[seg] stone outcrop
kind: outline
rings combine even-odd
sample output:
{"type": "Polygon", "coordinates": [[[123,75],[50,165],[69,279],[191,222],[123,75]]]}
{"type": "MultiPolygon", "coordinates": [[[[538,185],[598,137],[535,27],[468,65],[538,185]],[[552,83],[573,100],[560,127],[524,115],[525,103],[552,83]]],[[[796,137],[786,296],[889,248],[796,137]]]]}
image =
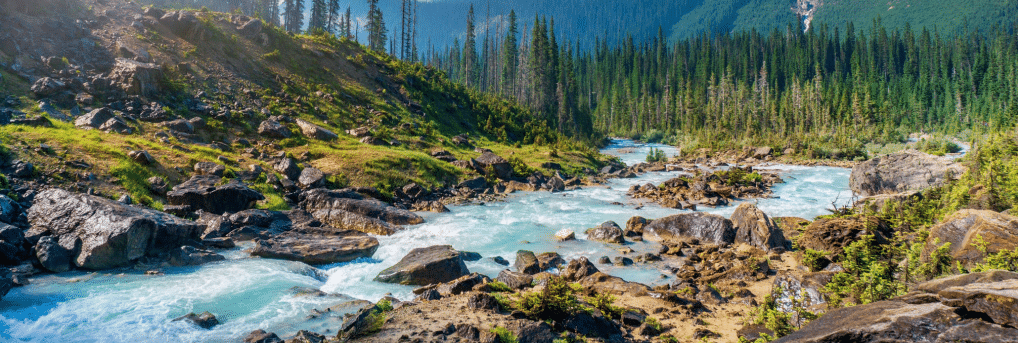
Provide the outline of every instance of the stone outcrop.
{"type": "Polygon", "coordinates": [[[774,223],[772,219],[752,203],[742,203],[736,209],[732,215],[731,220],[736,230],[735,242],[748,244],[764,250],[779,249],[791,249],[791,244],[787,242],[781,229],[774,223]]]}
{"type": "Polygon", "coordinates": [[[399,263],[380,272],[374,280],[381,282],[409,285],[425,285],[449,282],[470,273],[463,261],[461,254],[448,245],[440,245],[431,247],[412,249],[399,263]]]}
{"type": "Polygon", "coordinates": [[[423,218],[413,212],[397,208],[380,201],[364,199],[361,195],[351,191],[333,191],[322,189],[312,189],[301,194],[301,206],[319,220],[326,224],[337,228],[353,230],[373,234],[390,235],[403,229],[400,225],[413,225],[423,223],[423,218]]]}
{"type": "Polygon", "coordinates": [[[749,167],[743,168],[733,167],[727,171],[721,171],[700,175],[694,178],[680,177],[668,180],[656,186],[652,184],[634,185],[628,190],[628,195],[633,197],[650,199],[665,207],[680,209],[694,209],[699,205],[712,206],[722,206],[737,198],[755,198],[766,197],[771,194],[770,188],[775,184],[783,182],[777,174],[772,172],[758,172],[749,167]]]}
{"type": "Polygon", "coordinates": [[[360,258],[370,258],[379,247],[378,239],[362,234],[321,233],[315,234],[289,232],[264,239],[255,239],[256,246],[251,250],[251,255],[269,258],[292,260],[314,265],[347,262],[360,258]]]}
{"type": "Polygon", "coordinates": [[[693,213],[683,213],[655,220],[645,227],[643,235],[644,239],[651,241],[679,241],[695,239],[701,243],[720,244],[730,244],[734,242],[736,233],[731,221],[721,216],[699,212],[693,213]]]}
{"type": "Polygon", "coordinates": [[[221,214],[228,212],[237,212],[251,208],[256,201],[264,200],[264,196],[243,184],[235,181],[222,185],[218,185],[221,178],[214,175],[197,175],[177,186],[167,193],[167,199],[170,205],[177,206],[177,213],[186,213],[201,210],[212,213],[221,214]]]}
{"type": "Polygon", "coordinates": [[[951,242],[950,251],[953,258],[965,264],[981,261],[985,254],[980,249],[980,239],[985,245],[986,253],[994,254],[1002,250],[1011,250],[1018,247],[1018,217],[987,210],[971,210],[967,209],[955,212],[930,229],[930,234],[927,240],[929,250],[935,248],[935,240],[938,246],[951,242]]]}
{"type": "Polygon", "coordinates": [[[525,250],[519,250],[516,255],[514,267],[518,272],[530,275],[536,274],[542,271],[541,267],[536,255],[533,252],[525,250]]]}
{"type": "Polygon", "coordinates": [[[296,119],[295,121],[297,125],[300,129],[303,135],[307,137],[325,141],[329,141],[337,139],[338,135],[331,131],[323,128],[313,123],[300,119],[296,119]]]}
{"type": "Polygon", "coordinates": [[[292,132],[282,124],[277,121],[269,119],[261,122],[258,128],[259,135],[270,138],[281,139],[288,138],[292,136],[292,132]]]}
{"type": "Polygon", "coordinates": [[[865,197],[881,194],[888,194],[919,191],[928,188],[942,185],[946,182],[963,174],[967,171],[965,167],[949,159],[928,154],[913,150],[907,150],[902,152],[872,159],[866,162],[856,165],[852,170],[849,183],[850,187],[855,193],[865,197]]]}
{"type": "Polygon", "coordinates": [[[876,217],[861,215],[838,218],[822,218],[811,223],[802,233],[797,240],[800,249],[809,249],[827,252],[829,256],[837,256],[842,255],[843,249],[853,242],[857,241],[864,236],[873,235],[876,243],[881,244],[887,241],[891,231],[887,224],[876,217]]]}
{"type": "Polygon", "coordinates": [[[111,72],[110,77],[113,81],[112,85],[123,91],[128,95],[138,95],[152,97],[157,96],[161,90],[160,83],[163,73],[161,67],[155,64],[149,63],[144,63],[128,59],[121,58],[117,58],[115,66],[111,72]]]}
{"type": "MultiPolygon", "coordinates": [[[[74,255],[73,262],[76,266],[87,269],[106,269],[126,265],[146,255],[168,252],[198,240],[204,228],[199,224],[156,211],[129,206],[108,199],[56,189],[50,189],[37,194],[33,205],[28,211],[28,219],[33,227],[49,236],[60,237],[57,243],[67,249],[67,245],[78,250],[74,255]],[[59,244],[67,239],[71,244],[59,244]]],[[[53,266],[63,266],[63,262],[54,260],[53,266]]]]}
{"type": "Polygon", "coordinates": [[[490,170],[500,179],[508,179],[512,177],[513,169],[509,161],[502,157],[490,152],[484,152],[475,160],[478,165],[478,172],[483,174],[490,170]]]}
{"type": "Polygon", "coordinates": [[[775,342],[1013,342],[1018,335],[1018,317],[1015,310],[1018,297],[1014,290],[1018,287],[1018,274],[1006,272],[995,271],[944,278],[917,285],[914,292],[898,298],[834,310],[809,323],[801,329],[775,342]]]}

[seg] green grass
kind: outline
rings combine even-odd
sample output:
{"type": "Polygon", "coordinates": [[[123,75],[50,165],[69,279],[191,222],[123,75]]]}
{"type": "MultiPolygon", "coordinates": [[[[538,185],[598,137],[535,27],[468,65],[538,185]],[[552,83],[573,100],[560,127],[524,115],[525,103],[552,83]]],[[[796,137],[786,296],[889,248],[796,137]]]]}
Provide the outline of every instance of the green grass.
{"type": "Polygon", "coordinates": [[[517,343],[518,341],[517,336],[507,329],[503,327],[499,326],[492,329],[491,328],[491,332],[495,334],[499,343],[517,343]]]}

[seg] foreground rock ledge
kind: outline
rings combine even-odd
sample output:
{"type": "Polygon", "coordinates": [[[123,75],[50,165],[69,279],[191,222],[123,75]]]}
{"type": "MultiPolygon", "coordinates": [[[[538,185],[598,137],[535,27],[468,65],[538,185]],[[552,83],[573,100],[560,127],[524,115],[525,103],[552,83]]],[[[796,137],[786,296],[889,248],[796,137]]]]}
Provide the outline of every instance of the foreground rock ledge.
{"type": "Polygon", "coordinates": [[[916,150],[907,150],[902,152],[876,158],[857,165],[852,170],[849,185],[853,192],[865,197],[877,195],[919,191],[927,188],[939,186],[952,179],[960,176],[967,171],[965,167],[949,159],[920,152],[916,150]]]}

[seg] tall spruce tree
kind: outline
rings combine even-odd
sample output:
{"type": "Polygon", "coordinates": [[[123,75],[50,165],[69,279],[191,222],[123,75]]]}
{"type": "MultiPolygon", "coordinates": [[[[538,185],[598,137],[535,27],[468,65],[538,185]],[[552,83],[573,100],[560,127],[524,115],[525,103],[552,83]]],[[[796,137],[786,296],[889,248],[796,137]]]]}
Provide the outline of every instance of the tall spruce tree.
{"type": "Polygon", "coordinates": [[[503,44],[502,63],[502,69],[501,82],[502,94],[507,96],[516,94],[516,88],[518,50],[518,38],[517,17],[515,11],[511,10],[508,19],[508,31],[503,44]]]}
{"type": "Polygon", "coordinates": [[[312,32],[320,30],[325,30],[328,22],[328,10],[326,0],[312,0],[312,6],[309,19],[308,32],[312,32]]]}
{"type": "Polygon", "coordinates": [[[466,36],[464,41],[463,56],[464,80],[466,85],[470,86],[476,83],[477,77],[477,67],[478,63],[477,59],[476,40],[476,30],[474,18],[474,9],[471,3],[466,22],[466,36]]]}
{"type": "Polygon", "coordinates": [[[369,7],[366,29],[368,32],[368,47],[372,50],[381,52],[385,52],[387,41],[387,29],[385,26],[382,12],[377,5],[379,0],[367,0],[369,7]]]}

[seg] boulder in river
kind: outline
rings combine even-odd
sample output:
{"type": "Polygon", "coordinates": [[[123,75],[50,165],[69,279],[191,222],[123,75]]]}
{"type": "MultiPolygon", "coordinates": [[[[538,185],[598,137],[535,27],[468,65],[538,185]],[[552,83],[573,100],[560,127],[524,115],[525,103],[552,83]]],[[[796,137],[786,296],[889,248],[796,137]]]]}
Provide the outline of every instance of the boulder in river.
{"type": "Polygon", "coordinates": [[[530,275],[536,274],[542,271],[538,260],[536,256],[533,252],[525,250],[519,250],[517,253],[514,268],[519,272],[530,275]]]}
{"type": "Polygon", "coordinates": [[[220,324],[217,318],[212,314],[206,311],[200,314],[190,313],[181,317],[174,319],[174,321],[186,321],[204,329],[210,329],[220,324]]]}
{"type": "Polygon", "coordinates": [[[47,235],[61,237],[61,242],[67,234],[80,241],[80,250],[74,260],[76,266],[87,269],[106,269],[125,265],[146,255],[171,251],[191,242],[198,241],[203,229],[202,225],[157,211],[130,206],[109,199],[83,194],[77,194],[59,189],[48,189],[36,195],[33,206],[28,210],[28,218],[33,228],[47,235]]]}
{"type": "Polygon", "coordinates": [[[454,280],[469,273],[460,253],[448,245],[439,245],[430,247],[413,249],[399,263],[380,272],[374,280],[379,282],[396,283],[407,285],[425,285],[442,283],[454,280]]]}
{"type": "Polygon", "coordinates": [[[753,204],[747,202],[739,205],[731,216],[731,220],[736,230],[735,242],[744,243],[754,246],[763,250],[780,249],[787,249],[791,248],[790,243],[786,241],[784,235],[779,227],[775,224],[771,218],[753,204]]]}
{"type": "Polygon", "coordinates": [[[730,220],[720,216],[701,212],[682,213],[654,220],[644,228],[643,238],[649,241],[679,241],[691,239],[697,239],[700,243],[721,244],[730,244],[734,242],[736,233],[730,220]]]}
{"type": "Polygon", "coordinates": [[[212,262],[221,261],[225,260],[225,257],[209,250],[200,249],[193,246],[185,245],[175,252],[171,253],[170,264],[176,266],[193,266],[200,265],[212,262]]]}
{"type": "Polygon", "coordinates": [[[881,194],[887,194],[920,191],[927,188],[939,186],[965,173],[967,169],[959,163],[944,157],[940,157],[928,154],[915,150],[908,150],[872,159],[857,165],[852,170],[849,185],[853,192],[865,197],[881,194]]]}
{"type": "Polygon", "coordinates": [[[625,243],[623,231],[618,224],[612,221],[607,221],[594,228],[588,229],[585,233],[588,235],[588,239],[598,241],[610,243],[620,243],[618,244],[625,243]]]}
{"type": "Polygon", "coordinates": [[[368,200],[360,198],[355,193],[339,191],[333,191],[322,189],[314,189],[301,194],[301,206],[309,212],[326,209],[337,209],[346,211],[370,218],[375,218],[394,225],[413,225],[423,223],[424,219],[413,212],[397,208],[383,202],[375,200],[368,200]]]}
{"type": "Polygon", "coordinates": [[[987,210],[974,210],[966,209],[955,212],[930,229],[930,234],[927,241],[931,251],[934,247],[934,242],[937,242],[936,247],[951,242],[950,251],[953,258],[965,264],[981,261],[984,256],[984,252],[980,250],[979,241],[985,242],[986,253],[994,254],[1002,250],[1010,250],[1018,247],[1018,217],[987,210]]]}
{"type": "Polygon", "coordinates": [[[360,233],[354,234],[309,234],[289,232],[266,239],[255,239],[256,246],[251,250],[251,255],[263,257],[298,261],[313,265],[346,262],[361,258],[370,258],[379,247],[378,239],[360,233]]]}
{"type": "Polygon", "coordinates": [[[175,187],[167,195],[167,199],[170,205],[179,206],[181,212],[192,212],[198,210],[218,214],[241,211],[251,208],[256,201],[264,200],[264,196],[240,182],[232,182],[222,185],[218,185],[221,178],[214,175],[197,175],[175,187]]]}

